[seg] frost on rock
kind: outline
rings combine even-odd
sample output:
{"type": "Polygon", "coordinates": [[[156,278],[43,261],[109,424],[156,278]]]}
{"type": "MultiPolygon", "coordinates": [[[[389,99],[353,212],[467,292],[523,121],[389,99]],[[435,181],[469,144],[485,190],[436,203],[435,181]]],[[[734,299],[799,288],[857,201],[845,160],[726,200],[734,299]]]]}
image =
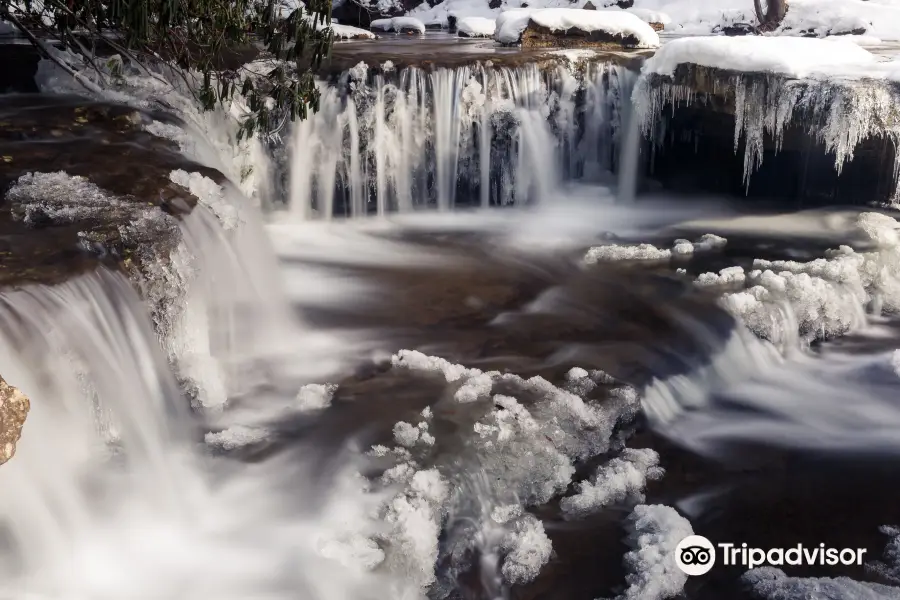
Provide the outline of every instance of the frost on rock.
{"type": "Polygon", "coordinates": [[[527,583],[535,579],[544,565],[549,561],[552,551],[552,544],[544,529],[543,523],[533,515],[525,514],[516,521],[512,530],[508,532],[502,543],[501,547],[506,553],[501,569],[502,576],[509,584],[522,584],[527,583]]]}
{"type": "Polygon", "coordinates": [[[59,224],[67,224],[101,218],[105,220],[126,220],[131,214],[139,212],[140,208],[136,202],[126,202],[103,190],[82,176],[71,176],[61,171],[53,173],[28,173],[20,177],[8,190],[6,197],[10,203],[13,216],[30,226],[48,223],[59,224]]]}
{"type": "Polygon", "coordinates": [[[694,533],[691,524],[671,507],[660,505],[638,505],[628,517],[627,525],[630,530],[626,541],[632,549],[625,556],[623,562],[627,573],[626,580],[628,586],[620,600],[663,600],[674,597],[682,592],[687,578],[677,565],[675,551],[678,544],[682,539],[694,533]]]}
{"type": "Polygon", "coordinates": [[[297,409],[301,412],[312,412],[321,410],[330,406],[334,395],[338,387],[336,384],[306,384],[298,392],[296,399],[297,409]]]}
{"type": "Polygon", "coordinates": [[[226,230],[232,230],[239,226],[241,222],[240,210],[227,200],[223,188],[211,179],[197,172],[188,173],[183,170],[173,170],[169,178],[175,183],[189,190],[200,202],[214,214],[226,230]]]}
{"type": "Polygon", "coordinates": [[[268,431],[262,428],[247,427],[238,425],[219,432],[211,432],[206,434],[204,438],[205,443],[209,446],[220,450],[229,451],[264,441],[269,435],[268,431]]]}
{"type": "Polygon", "coordinates": [[[583,481],[576,484],[577,494],[562,499],[560,505],[564,514],[569,518],[586,516],[606,506],[627,501],[637,503],[644,502],[644,491],[648,482],[663,477],[664,471],[659,465],[659,455],[651,449],[625,449],[621,454],[599,468],[589,481],[583,481]]]}
{"type": "MultiPolygon", "coordinates": [[[[707,97],[673,76],[676,65],[687,63],[690,70],[712,69],[708,76],[712,93],[731,98],[733,91],[735,120],[734,141],[735,153],[741,149],[743,139],[744,183],[748,188],[751,175],[762,164],[765,138],[773,140],[776,152],[781,149],[784,133],[790,124],[802,127],[808,135],[824,145],[827,152],[834,155],[837,174],[854,156],[855,149],[867,138],[882,137],[900,146],[900,107],[897,88],[876,73],[864,78],[848,76],[798,79],[821,65],[842,65],[875,64],[875,58],[856,44],[798,38],[791,40],[754,36],[745,38],[723,37],[681,39],[668,43],[646,63],[634,91],[635,114],[645,135],[661,144],[666,108],[703,102],[707,97]],[[814,43],[821,52],[810,52],[807,47],[800,57],[784,50],[784,42],[799,44],[814,43]],[[725,45],[735,53],[726,54],[707,51],[706,45],[725,45]],[[756,54],[735,50],[735,45],[746,44],[752,49],[771,50],[756,54]],[[716,72],[716,68],[737,70],[743,74],[728,75],[734,71],[716,72]],[[838,62],[823,62],[825,56],[835,56],[838,62]],[[747,63],[747,56],[755,56],[759,64],[747,63]],[[730,56],[739,63],[737,67],[728,62],[730,56]],[[812,60],[809,64],[801,62],[803,57],[812,60]]],[[[894,181],[900,181],[900,153],[894,165],[894,181]]],[[[900,185],[894,191],[900,195],[900,185]]]]}
{"type": "Polygon", "coordinates": [[[766,600],[797,600],[809,598],[828,600],[900,600],[900,589],[878,583],[862,582],[845,577],[829,578],[811,578],[789,577],[781,569],[766,566],[753,569],[743,574],[742,581],[755,597],[766,600]]]}

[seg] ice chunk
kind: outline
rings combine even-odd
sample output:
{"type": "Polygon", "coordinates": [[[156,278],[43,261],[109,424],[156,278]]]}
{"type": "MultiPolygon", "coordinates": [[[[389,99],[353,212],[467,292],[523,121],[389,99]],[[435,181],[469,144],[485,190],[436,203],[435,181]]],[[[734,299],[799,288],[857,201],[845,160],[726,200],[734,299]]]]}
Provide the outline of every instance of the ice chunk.
{"type": "Polygon", "coordinates": [[[543,566],[549,561],[552,551],[552,544],[544,529],[543,523],[532,515],[526,514],[517,520],[513,529],[504,540],[502,547],[507,553],[501,568],[501,572],[505,580],[512,584],[525,584],[536,578],[543,566]]]}
{"type": "Polygon", "coordinates": [[[604,261],[643,260],[655,261],[671,259],[672,252],[667,249],[660,249],[650,244],[643,243],[636,246],[623,246],[614,244],[601,246],[591,247],[587,252],[584,258],[585,264],[593,264],[604,261]]]}
{"type": "Polygon", "coordinates": [[[710,272],[699,275],[695,282],[696,285],[703,286],[728,285],[741,285],[745,283],[746,279],[746,275],[743,268],[739,266],[734,266],[721,269],[718,274],[710,272]]]}
{"type": "Polygon", "coordinates": [[[395,424],[393,431],[395,441],[402,446],[411,447],[419,440],[420,430],[409,423],[401,421],[395,424]]]}
{"type": "Polygon", "coordinates": [[[457,401],[463,403],[467,403],[474,402],[481,398],[487,397],[491,392],[493,384],[492,378],[487,374],[482,373],[471,377],[458,389],[454,396],[457,401]]]}
{"type": "Polygon", "coordinates": [[[659,466],[659,455],[653,449],[625,449],[621,454],[599,468],[590,480],[580,482],[576,485],[577,493],[561,500],[560,507],[567,517],[583,517],[606,506],[627,500],[636,503],[644,501],[644,490],[648,482],[662,477],[665,471],[659,466]]]}
{"type": "Polygon", "coordinates": [[[219,432],[212,432],[208,433],[204,436],[204,440],[207,445],[215,448],[227,451],[258,443],[265,440],[269,436],[269,432],[262,428],[257,428],[237,425],[219,432]]]}
{"type": "Polygon", "coordinates": [[[630,531],[626,542],[633,549],[625,555],[623,562],[627,572],[626,579],[628,586],[623,596],[624,600],[662,600],[674,597],[681,593],[688,576],[680,570],[676,562],[675,550],[681,539],[694,534],[690,523],[672,508],[664,505],[638,505],[626,520],[630,531]]]}
{"type": "Polygon", "coordinates": [[[330,405],[338,386],[335,384],[306,384],[298,392],[296,399],[296,403],[297,409],[301,412],[310,412],[320,410],[326,408],[330,405]]]}

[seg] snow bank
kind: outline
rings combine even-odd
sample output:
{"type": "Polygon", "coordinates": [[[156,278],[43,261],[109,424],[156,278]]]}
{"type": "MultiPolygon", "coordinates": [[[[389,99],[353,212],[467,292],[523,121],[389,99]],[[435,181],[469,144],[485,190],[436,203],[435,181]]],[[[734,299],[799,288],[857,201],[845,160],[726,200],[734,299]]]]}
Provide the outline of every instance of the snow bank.
{"type": "Polygon", "coordinates": [[[548,8],[536,10],[515,10],[502,13],[498,19],[495,40],[505,44],[513,44],[519,41],[523,32],[530,23],[557,32],[574,29],[584,32],[605,32],[612,35],[624,37],[633,36],[637,41],[637,48],[656,48],[661,44],[658,35],[648,24],[632,13],[620,10],[606,10],[588,11],[572,8],[548,8]]]}
{"type": "Polygon", "coordinates": [[[797,78],[808,77],[817,74],[839,73],[873,66],[878,62],[875,56],[855,43],[837,38],[822,39],[808,38],[754,36],[732,37],[717,36],[681,38],[668,42],[643,64],[642,73],[672,76],[678,65],[687,63],[741,72],[770,72],[797,78]]]}
{"type": "Polygon", "coordinates": [[[496,20],[482,17],[465,17],[457,21],[457,30],[460,35],[464,35],[468,37],[493,37],[496,29],[496,20]]]}
{"type": "Polygon", "coordinates": [[[416,32],[420,34],[424,34],[426,30],[424,23],[415,17],[396,17],[388,19],[381,19],[373,20],[370,24],[371,29],[382,31],[399,33],[416,32]]]}
{"type": "Polygon", "coordinates": [[[622,597],[625,600],[663,600],[677,596],[682,592],[688,576],[680,570],[676,562],[675,550],[680,541],[694,533],[691,524],[671,507],[660,505],[638,505],[629,516],[627,522],[630,531],[626,541],[632,549],[625,555],[623,563],[627,572],[626,579],[628,587],[622,597]]]}

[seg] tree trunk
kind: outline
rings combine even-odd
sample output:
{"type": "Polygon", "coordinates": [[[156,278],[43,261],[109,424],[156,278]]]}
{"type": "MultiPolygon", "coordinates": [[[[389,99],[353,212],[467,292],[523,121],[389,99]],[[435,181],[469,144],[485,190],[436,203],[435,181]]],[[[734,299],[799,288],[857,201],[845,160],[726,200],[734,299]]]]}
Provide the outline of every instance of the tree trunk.
{"type": "Polygon", "coordinates": [[[768,0],[765,12],[762,6],[762,0],[754,0],[754,5],[760,31],[771,31],[777,28],[784,18],[787,11],[787,0],[768,0]]]}

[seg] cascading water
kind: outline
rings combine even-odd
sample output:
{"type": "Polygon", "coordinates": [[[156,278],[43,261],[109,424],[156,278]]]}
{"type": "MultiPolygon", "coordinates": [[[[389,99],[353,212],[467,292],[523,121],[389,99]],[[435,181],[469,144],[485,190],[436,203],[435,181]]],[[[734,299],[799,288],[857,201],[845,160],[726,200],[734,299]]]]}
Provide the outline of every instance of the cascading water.
{"type": "Polygon", "coordinates": [[[337,215],[355,216],[392,211],[405,212],[431,204],[444,211],[459,205],[489,206],[547,201],[565,180],[580,178],[596,179],[614,168],[616,150],[622,143],[622,120],[636,75],[620,65],[587,63],[542,69],[533,64],[514,68],[489,66],[442,68],[431,71],[410,67],[397,71],[389,65],[376,74],[363,62],[341,76],[335,84],[321,83],[320,112],[294,127],[290,160],[290,211],[295,219],[306,220],[315,215],[327,219],[337,215]]]}

